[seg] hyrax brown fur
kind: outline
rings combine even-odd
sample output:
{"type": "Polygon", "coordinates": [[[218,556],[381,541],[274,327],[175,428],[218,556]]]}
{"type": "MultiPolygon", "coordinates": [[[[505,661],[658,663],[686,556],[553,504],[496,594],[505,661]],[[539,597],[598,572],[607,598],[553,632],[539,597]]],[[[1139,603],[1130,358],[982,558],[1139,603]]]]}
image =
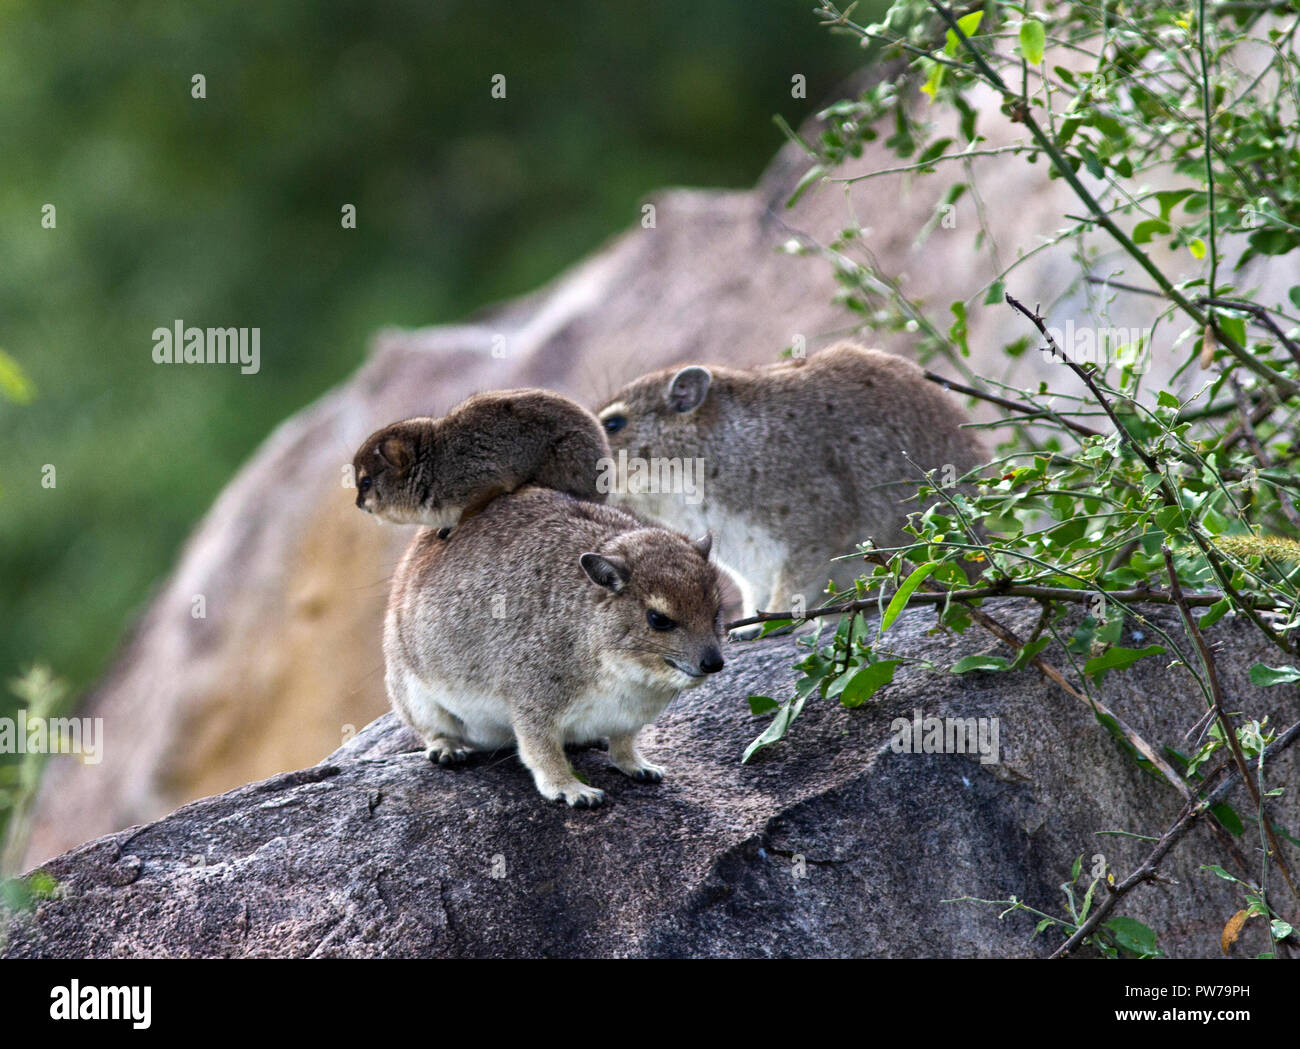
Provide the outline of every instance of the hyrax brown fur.
{"type": "Polygon", "coordinates": [[[759,608],[787,608],[797,594],[812,608],[830,576],[843,586],[861,571],[861,564],[830,563],[870,538],[880,547],[907,542],[903,528],[908,513],[922,508],[902,500],[931,469],[952,479],[982,463],[986,455],[958,405],[925,377],[919,367],[901,357],[843,342],[807,358],[749,370],[696,365],[653,372],[620,389],[597,413],[607,433],[615,460],[614,501],[684,532],[712,531],[719,563],[738,577],[747,616],[759,608]],[[703,463],[703,490],[692,499],[679,492],[638,488],[627,464],[633,460],[654,463],[703,463]]]}
{"type": "Polygon", "coordinates": [[[431,528],[419,531],[396,572],[384,629],[387,689],[395,711],[425,741],[429,758],[445,765],[463,760],[471,750],[515,743],[542,796],[574,806],[599,805],[605,792],[578,780],[565,757],[564,744],[608,738],[611,762],[637,780],[659,781],[664,771],[639,755],[634,738],[680,692],[722,668],[719,572],[709,560],[709,536],[695,542],[617,510],[544,488],[528,486],[488,502],[442,541],[431,528]]]}
{"type": "Polygon", "coordinates": [[[602,428],[592,413],[567,398],[541,389],[480,393],[461,403],[443,418],[412,418],[386,426],[367,438],[353,460],[357,506],[387,521],[406,524],[422,524],[446,531],[483,508],[490,500],[530,483],[601,503],[606,496],[597,489],[598,462],[610,453],[602,428]]]}

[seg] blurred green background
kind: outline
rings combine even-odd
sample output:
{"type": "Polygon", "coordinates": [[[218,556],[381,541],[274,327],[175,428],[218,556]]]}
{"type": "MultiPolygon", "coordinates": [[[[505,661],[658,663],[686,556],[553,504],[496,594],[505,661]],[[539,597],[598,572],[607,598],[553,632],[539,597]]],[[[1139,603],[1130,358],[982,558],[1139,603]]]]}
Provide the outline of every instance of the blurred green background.
{"type": "MultiPolygon", "coordinates": [[[[143,3],[0,0],[0,237],[0,347],[22,364],[37,393],[27,406],[0,401],[0,675],[6,681],[33,662],[47,663],[78,692],[95,680],[192,526],[237,467],[276,424],[356,369],[376,328],[452,321],[491,301],[531,290],[637,219],[640,197],[662,185],[746,186],[781,144],[773,113],[796,123],[827,99],[861,54],[819,26],[811,1],[498,4],[425,0],[143,3]],[[262,372],[244,377],[234,367],[164,368],[151,363],[152,331],[179,318],[192,325],[261,327],[262,372]],[[508,100],[490,98],[490,77],[507,76],[508,100]],[[340,207],[357,205],[358,229],[341,229],[340,207]],[[807,76],[808,100],[790,97],[794,73],[807,76]],[[57,488],[40,487],[42,465],[57,467],[57,488]],[[190,97],[194,73],[206,76],[206,100],[190,97]],[[44,204],[56,206],[57,228],[40,226],[44,204]]],[[[5,687],[0,714],[15,704],[5,687]]]]}

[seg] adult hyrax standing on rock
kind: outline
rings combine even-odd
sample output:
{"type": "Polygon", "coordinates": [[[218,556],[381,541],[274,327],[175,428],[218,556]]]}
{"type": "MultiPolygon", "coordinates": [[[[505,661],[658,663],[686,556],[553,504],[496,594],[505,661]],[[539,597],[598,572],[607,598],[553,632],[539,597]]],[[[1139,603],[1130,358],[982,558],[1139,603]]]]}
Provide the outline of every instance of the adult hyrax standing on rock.
{"type": "Polygon", "coordinates": [[[396,571],[384,629],[387,689],[396,712],[426,742],[428,757],[445,765],[462,760],[472,749],[514,744],[543,796],[575,806],[593,806],[603,801],[604,791],[578,781],[565,755],[564,744],[608,738],[611,763],[636,780],[658,781],[664,770],[641,757],[634,738],[680,692],[722,668],[720,576],[709,559],[710,537],[695,540],[642,522],[624,512],[544,488],[529,486],[491,501],[442,541],[431,528],[419,531],[396,571]]]}
{"type": "Polygon", "coordinates": [[[812,608],[830,576],[846,586],[861,569],[860,562],[830,562],[869,538],[878,546],[904,544],[906,515],[923,507],[903,501],[930,469],[959,476],[984,461],[984,451],[957,404],[904,358],[842,342],[809,358],[748,370],[695,365],[649,373],[620,390],[598,413],[614,452],[615,500],[681,531],[712,530],[718,562],[737,576],[746,617],[759,609],[785,609],[797,594],[812,608]],[[668,464],[686,476],[695,463],[703,475],[701,487],[686,494],[661,483],[668,464]]]}
{"type": "Polygon", "coordinates": [[[597,489],[598,462],[610,453],[601,425],[591,413],[568,398],[542,389],[485,392],[468,398],[442,418],[412,418],[388,425],[367,438],[353,460],[358,506],[384,520],[405,524],[421,524],[444,530],[454,528],[464,516],[473,515],[494,498],[531,483],[601,503],[606,496],[597,489]]]}

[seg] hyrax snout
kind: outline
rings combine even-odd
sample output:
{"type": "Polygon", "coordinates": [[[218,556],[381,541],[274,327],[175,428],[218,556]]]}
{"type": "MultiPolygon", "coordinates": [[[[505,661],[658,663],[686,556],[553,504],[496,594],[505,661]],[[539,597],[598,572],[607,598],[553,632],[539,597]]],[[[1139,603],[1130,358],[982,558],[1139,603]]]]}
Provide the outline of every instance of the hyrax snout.
{"type": "Polygon", "coordinates": [[[611,499],[680,531],[714,533],[717,560],[733,574],[741,590],[745,616],[760,608],[787,609],[801,596],[807,609],[814,606],[830,578],[845,586],[862,570],[861,562],[831,562],[871,538],[879,548],[906,543],[906,516],[925,507],[905,500],[929,470],[948,483],[984,461],[984,451],[955,400],[927,380],[917,365],[897,356],[843,342],[808,358],[747,371],[715,366],[694,365],[649,373],[618,391],[597,413],[607,433],[617,474],[611,499]],[[699,490],[684,492],[664,480],[673,476],[703,476],[699,490]]]}
{"type": "Polygon", "coordinates": [[[354,457],[353,470],[357,487],[356,505],[386,521],[450,529],[498,496],[530,482],[600,503],[606,498],[597,488],[598,463],[609,451],[601,425],[589,411],[561,395],[538,389],[487,392],[470,397],[442,418],[411,418],[387,426],[368,437],[354,457]]]}
{"type": "Polygon", "coordinates": [[[543,797],[576,806],[599,805],[605,794],[575,777],[564,751],[564,744],[608,739],[613,766],[636,780],[658,781],[664,770],[639,754],[635,737],[681,690],[694,687],[723,666],[720,577],[709,557],[710,537],[697,540],[647,524],[624,512],[541,487],[527,486],[485,504],[443,540],[431,528],[419,531],[396,572],[385,625],[386,682],[394,709],[427,745],[429,758],[444,764],[459,762],[472,750],[515,744],[543,797]]]}

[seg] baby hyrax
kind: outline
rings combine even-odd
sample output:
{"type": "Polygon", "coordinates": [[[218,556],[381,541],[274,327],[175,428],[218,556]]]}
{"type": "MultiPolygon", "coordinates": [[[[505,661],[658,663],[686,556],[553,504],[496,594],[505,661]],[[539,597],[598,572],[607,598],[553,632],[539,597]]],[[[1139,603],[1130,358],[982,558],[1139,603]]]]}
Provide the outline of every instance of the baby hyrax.
{"type": "Polygon", "coordinates": [[[709,559],[710,537],[696,540],[646,524],[619,510],[532,485],[492,501],[442,541],[431,528],[418,533],[397,569],[385,623],[386,684],[394,710],[425,741],[429,758],[445,765],[463,760],[470,750],[514,744],[544,797],[584,807],[600,804],[604,792],[579,781],[565,757],[564,744],[608,738],[611,763],[634,780],[659,781],[664,770],[641,757],[634,738],[681,690],[693,687],[724,666],[721,651],[720,575],[709,559]]]}
{"type": "Polygon", "coordinates": [[[354,458],[357,506],[387,521],[451,529],[495,498],[529,482],[601,503],[606,496],[597,490],[598,464],[610,451],[600,423],[588,410],[561,395],[538,389],[485,392],[468,398],[442,418],[411,418],[387,426],[368,437],[354,458]]]}
{"type": "Polygon", "coordinates": [[[930,469],[949,481],[985,460],[978,437],[962,426],[962,410],[913,363],[894,355],[842,342],[810,357],[748,371],[695,365],[651,373],[624,387],[598,412],[615,455],[615,500],[680,531],[714,533],[717,561],[737,578],[746,617],[760,609],[787,609],[797,594],[812,608],[831,576],[844,587],[862,570],[861,562],[830,562],[870,538],[880,547],[908,542],[902,529],[908,513],[924,507],[903,501],[930,469]],[[702,475],[702,485],[686,497],[663,479],[702,475]]]}

